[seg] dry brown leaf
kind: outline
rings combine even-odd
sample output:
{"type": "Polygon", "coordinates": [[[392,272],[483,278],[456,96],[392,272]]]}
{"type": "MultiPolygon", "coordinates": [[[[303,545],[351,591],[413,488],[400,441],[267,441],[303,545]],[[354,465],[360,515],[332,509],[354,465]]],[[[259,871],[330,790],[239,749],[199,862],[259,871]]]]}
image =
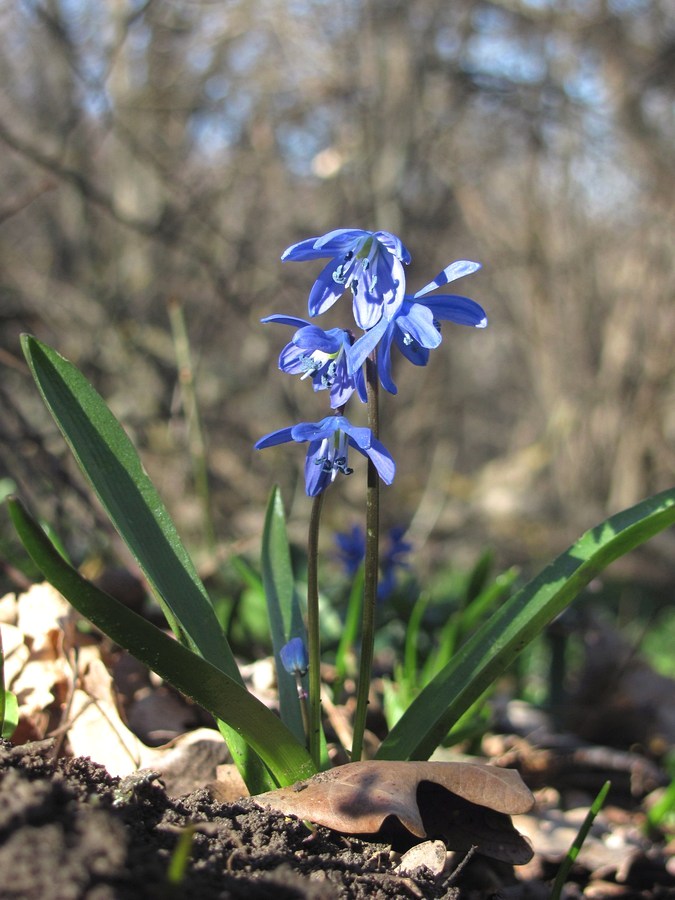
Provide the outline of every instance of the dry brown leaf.
{"type": "Polygon", "coordinates": [[[357,835],[379,835],[400,846],[410,845],[427,837],[442,838],[450,849],[466,851],[475,845],[478,853],[515,864],[525,864],[532,856],[531,846],[512,826],[510,815],[525,813],[532,808],[534,798],[516,771],[498,768],[475,762],[367,761],[341,766],[289,787],[266,793],[254,798],[260,805],[326,826],[340,832],[357,835]]]}

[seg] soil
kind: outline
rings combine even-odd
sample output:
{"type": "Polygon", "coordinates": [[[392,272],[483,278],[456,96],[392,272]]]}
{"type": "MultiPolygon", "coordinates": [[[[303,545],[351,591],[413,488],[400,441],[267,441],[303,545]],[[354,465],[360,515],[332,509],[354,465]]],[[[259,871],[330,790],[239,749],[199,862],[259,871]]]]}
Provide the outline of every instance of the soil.
{"type": "Polygon", "coordinates": [[[395,861],[386,845],[343,838],[321,827],[311,830],[300,821],[260,810],[250,799],[231,804],[216,803],[205,788],[178,799],[170,798],[155,777],[112,778],[104,768],[85,758],[52,759],[50,740],[14,747],[4,741],[0,746],[0,897],[21,900],[137,898],[259,898],[324,900],[330,898],[457,898],[458,890],[449,884],[452,875],[437,880],[422,873],[415,877],[394,874],[395,861]],[[192,828],[192,840],[185,869],[171,880],[170,867],[179,858],[181,835],[189,835],[192,828]]]}
{"type": "MultiPolygon", "coordinates": [[[[454,859],[437,877],[424,868],[407,875],[395,871],[401,857],[386,844],[359,840],[261,809],[248,799],[223,804],[204,787],[178,798],[169,796],[155,773],[140,772],[123,779],[109,775],[105,768],[84,757],[54,758],[54,741],[46,740],[16,746],[0,741],[0,897],[18,900],[108,900],[112,898],[196,898],[214,900],[237,898],[332,900],[338,898],[381,900],[388,898],[429,898],[442,900],[538,900],[548,897],[557,866],[521,881],[513,867],[476,855],[468,860],[454,859]]],[[[648,881],[621,886],[620,892],[603,892],[599,884],[590,897],[675,898],[674,880],[661,867],[655,879],[653,865],[648,881]]],[[[580,884],[569,883],[565,898],[582,897],[580,884]]]]}

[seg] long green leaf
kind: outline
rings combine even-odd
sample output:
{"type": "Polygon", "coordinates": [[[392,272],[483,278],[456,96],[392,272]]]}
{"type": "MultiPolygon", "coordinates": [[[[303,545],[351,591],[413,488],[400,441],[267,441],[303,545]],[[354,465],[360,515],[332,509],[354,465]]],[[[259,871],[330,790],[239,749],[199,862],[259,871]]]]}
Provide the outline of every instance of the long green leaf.
{"type": "Polygon", "coordinates": [[[279,784],[286,785],[314,774],[316,770],[308,754],[277,716],[229,675],[170,637],[127,607],[86,580],[60,556],[42,530],[17,499],[10,499],[9,506],[12,521],[26,549],[47,580],[59,590],[78,611],[118,644],[179,690],[236,731],[267,765],[279,784]]]}
{"type": "Polygon", "coordinates": [[[376,757],[384,759],[426,759],[444,738],[450,728],[542,629],[572,601],[579,591],[610,563],[675,523],[675,488],[654,496],[612,517],[589,531],[502,606],[459,651],[417,697],[381,745],[376,757]]]}
{"type": "MultiPolygon", "coordinates": [[[[132,443],[103,400],[76,367],[51,348],[29,335],[22,335],[22,346],[31,371],[45,403],[116,529],[137,561],[162,607],[168,621],[177,638],[243,685],[236,662],[218,621],[207,593],[160,497],[148,476],[132,443]]],[[[250,789],[257,791],[273,787],[264,768],[238,736],[219,723],[219,727],[250,789]]]]}
{"type": "Polygon", "coordinates": [[[262,573],[276,668],[281,718],[301,742],[305,740],[304,728],[295,678],[286,671],[281,663],[280,650],[291,637],[300,637],[306,642],[305,629],[295,587],[283,503],[279,489],[275,486],[270,495],[266,513],[262,544],[262,573]]]}
{"type": "Polygon", "coordinates": [[[22,335],[24,353],[44,401],[64,436],[81,468],[118,532],[136,559],[163,607],[184,633],[190,645],[211,662],[221,666],[235,678],[239,677],[237,666],[220,628],[207,593],[157,491],[150,480],[132,443],[103,400],[78,369],[54,350],[29,335],[22,335]]]}

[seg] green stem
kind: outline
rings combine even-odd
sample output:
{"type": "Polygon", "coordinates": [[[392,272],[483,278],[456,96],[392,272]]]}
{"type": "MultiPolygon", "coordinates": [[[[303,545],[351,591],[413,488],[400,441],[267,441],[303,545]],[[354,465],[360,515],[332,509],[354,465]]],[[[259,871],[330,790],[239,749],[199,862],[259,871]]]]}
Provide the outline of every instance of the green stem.
{"type": "MultiPolygon", "coordinates": [[[[366,510],[366,543],[364,593],[361,647],[352,750],[351,760],[355,762],[361,759],[368,706],[374,649],[376,600],[377,595],[379,560],[379,478],[375,465],[369,460],[368,464],[366,510]]],[[[368,401],[368,422],[374,437],[378,437],[379,427],[378,384],[375,360],[369,358],[366,362],[366,378],[368,401]]]]}
{"type": "Polygon", "coordinates": [[[309,707],[308,748],[311,757],[318,769],[320,763],[321,707],[321,678],[320,665],[321,659],[319,621],[318,556],[319,530],[324,493],[320,492],[314,499],[311,512],[308,537],[307,592],[307,618],[309,673],[308,679],[309,707]]]}

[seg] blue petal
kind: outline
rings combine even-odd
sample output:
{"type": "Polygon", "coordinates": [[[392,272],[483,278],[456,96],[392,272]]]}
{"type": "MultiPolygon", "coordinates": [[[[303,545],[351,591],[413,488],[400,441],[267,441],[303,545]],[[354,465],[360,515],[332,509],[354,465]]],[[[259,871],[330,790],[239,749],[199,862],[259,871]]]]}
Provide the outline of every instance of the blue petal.
{"type": "Polygon", "coordinates": [[[299,637],[293,637],[279,651],[280,658],[285,671],[292,675],[304,675],[307,671],[309,663],[307,650],[304,641],[299,637]]]}
{"type": "MultiPolygon", "coordinates": [[[[298,346],[306,350],[317,350],[333,354],[337,352],[342,345],[342,340],[337,338],[336,335],[325,331],[314,325],[308,325],[298,330],[291,341],[298,346]]],[[[340,329],[332,329],[333,333],[340,329]]]]}
{"type": "Polygon", "coordinates": [[[375,438],[371,434],[369,446],[363,448],[349,436],[349,443],[356,449],[371,459],[381,479],[387,484],[391,484],[394,478],[396,468],[395,463],[389,452],[379,440],[375,438]]]}
{"type": "Polygon", "coordinates": [[[464,276],[471,274],[481,268],[481,264],[477,262],[466,260],[458,260],[449,265],[430,282],[413,295],[416,299],[441,286],[464,276]]]}
{"type": "MultiPolygon", "coordinates": [[[[402,263],[395,257],[389,267],[388,277],[390,285],[390,293],[388,290],[384,298],[384,314],[388,319],[392,319],[399,310],[403,303],[405,298],[405,291],[406,283],[405,272],[402,263]]],[[[381,287],[378,283],[377,288],[381,291],[381,287]]]]}
{"type": "Polygon", "coordinates": [[[455,295],[438,295],[424,301],[424,305],[430,309],[437,319],[443,319],[459,324],[482,328],[487,327],[487,320],[486,313],[480,305],[469,298],[455,295]]]}
{"type": "Polygon", "coordinates": [[[316,496],[324,490],[332,481],[332,472],[324,470],[321,462],[316,459],[323,444],[323,440],[313,441],[309,444],[305,462],[305,486],[307,495],[312,497],[316,496]]]}
{"type": "Polygon", "coordinates": [[[327,255],[322,251],[315,248],[317,238],[311,238],[297,243],[290,246],[281,254],[281,261],[304,261],[319,258],[327,255]]]}
{"type": "Polygon", "coordinates": [[[348,370],[351,375],[357,372],[370,354],[378,344],[391,324],[388,320],[382,317],[377,324],[356,341],[352,347],[347,351],[348,361],[348,370]]]}
{"type": "Polygon", "coordinates": [[[305,320],[297,317],[280,314],[275,314],[261,319],[261,323],[271,323],[284,324],[298,327],[302,327],[312,324],[305,320]]]}
{"type": "Polygon", "coordinates": [[[397,330],[395,336],[395,341],[402,354],[413,364],[417,366],[426,366],[428,362],[430,353],[429,349],[415,342],[411,343],[405,343],[401,332],[397,330]]]}
{"type": "Polygon", "coordinates": [[[381,383],[385,390],[394,395],[398,392],[391,373],[391,349],[394,331],[393,327],[379,345],[377,360],[379,378],[381,383]]]}
{"type": "Polygon", "coordinates": [[[307,422],[299,423],[292,427],[292,439],[297,442],[312,441],[320,441],[329,436],[342,427],[342,423],[346,422],[349,425],[348,421],[343,417],[339,416],[329,416],[316,423],[307,422]]]}
{"type": "Polygon", "coordinates": [[[409,252],[398,237],[387,231],[379,231],[374,233],[374,237],[381,243],[398,259],[406,264],[410,263],[411,257],[409,252]]]}
{"type": "Polygon", "coordinates": [[[336,270],[339,264],[332,259],[322,271],[315,282],[310,292],[308,303],[309,315],[314,316],[319,315],[328,309],[341,297],[345,290],[344,284],[338,282],[333,278],[333,274],[336,270]]]}
{"type": "Polygon", "coordinates": [[[284,372],[292,375],[299,374],[305,374],[307,370],[306,365],[307,354],[303,349],[298,348],[292,341],[282,349],[279,358],[279,369],[284,372]]]}
{"type": "Polygon", "coordinates": [[[343,420],[339,429],[349,436],[351,444],[361,451],[367,450],[371,445],[373,438],[371,429],[366,427],[353,426],[345,417],[339,417],[343,420]]]}
{"type": "Polygon", "coordinates": [[[322,255],[326,256],[343,253],[351,248],[354,243],[360,239],[371,235],[371,232],[360,229],[336,229],[315,240],[315,249],[324,251],[322,255]]]}
{"type": "Polygon", "coordinates": [[[255,445],[255,449],[261,449],[294,440],[292,433],[294,426],[275,431],[270,433],[257,441],[255,445]]]}
{"type": "Polygon", "coordinates": [[[423,303],[412,303],[408,312],[396,318],[395,323],[403,334],[408,334],[419,344],[423,347],[430,349],[437,347],[441,342],[441,336],[434,323],[434,313],[423,303]]]}

